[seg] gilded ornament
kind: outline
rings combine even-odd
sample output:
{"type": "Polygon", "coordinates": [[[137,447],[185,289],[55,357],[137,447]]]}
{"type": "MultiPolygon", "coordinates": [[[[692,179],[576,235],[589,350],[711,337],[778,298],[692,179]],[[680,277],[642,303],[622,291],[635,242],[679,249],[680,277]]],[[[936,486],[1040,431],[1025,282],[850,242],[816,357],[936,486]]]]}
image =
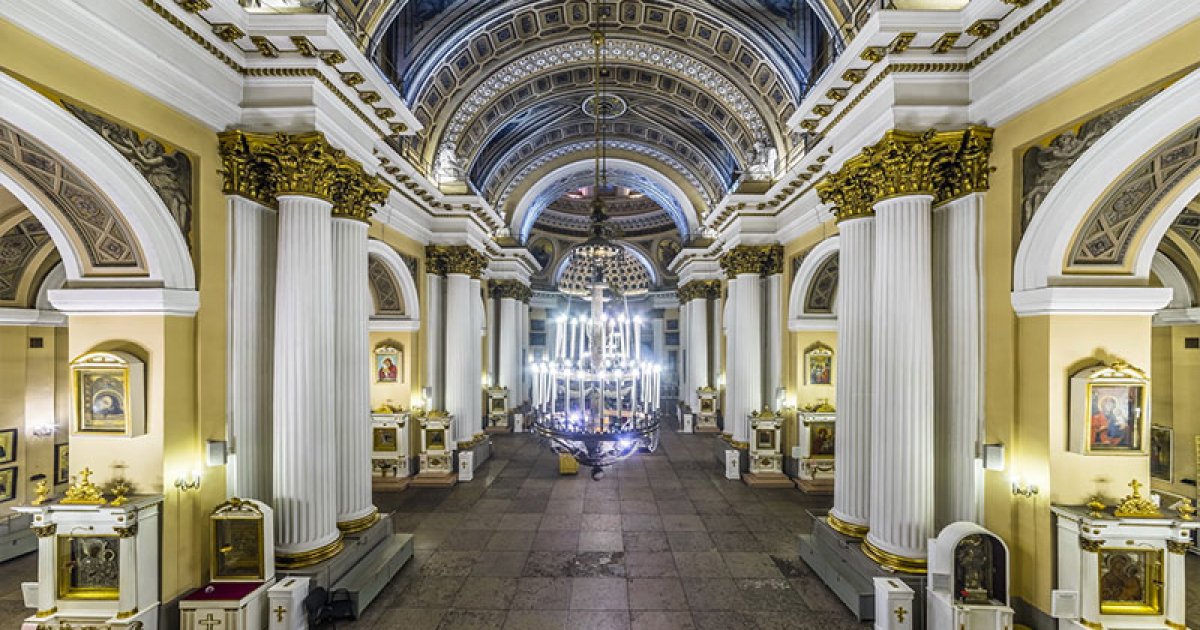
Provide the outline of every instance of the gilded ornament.
{"type": "Polygon", "coordinates": [[[358,93],[358,94],[361,101],[365,103],[370,104],[380,101],[381,97],[379,93],[374,91],[362,91],[358,93]]]}
{"type": "Polygon", "coordinates": [[[1103,546],[1103,541],[1094,539],[1080,538],[1079,541],[1081,550],[1094,553],[1099,552],[1103,546]]]}
{"type": "Polygon", "coordinates": [[[1018,7],[1023,7],[1029,4],[1033,0],[1002,0],[1003,3],[1018,7]]]}
{"type": "Polygon", "coordinates": [[[903,52],[907,50],[916,36],[916,32],[902,32],[897,35],[890,44],[888,48],[889,52],[894,54],[903,52]]]}
{"type": "Polygon", "coordinates": [[[462,245],[449,246],[441,245],[432,245],[426,247],[427,268],[428,272],[438,275],[457,274],[465,274],[475,278],[481,277],[489,262],[487,257],[470,246],[462,245]]]}
{"type": "Polygon", "coordinates": [[[845,88],[830,88],[826,93],[826,97],[834,101],[842,101],[847,95],[849,91],[845,88]]]}
{"type": "Polygon", "coordinates": [[[214,23],[212,26],[212,32],[221,39],[226,42],[233,42],[243,37],[247,34],[232,23],[214,23]]]}
{"type": "Polygon", "coordinates": [[[408,126],[404,123],[391,123],[390,128],[393,133],[398,134],[404,133],[408,131],[408,126]]]}
{"type": "Polygon", "coordinates": [[[826,116],[832,112],[833,104],[819,104],[814,106],[812,112],[816,115],[820,117],[826,116]]]}
{"type": "Polygon", "coordinates": [[[866,73],[866,69],[848,69],[842,73],[842,79],[851,83],[856,84],[862,81],[865,77],[866,73]]]}
{"type": "Polygon", "coordinates": [[[681,304],[698,299],[715,299],[720,297],[721,284],[719,280],[694,280],[681,286],[677,290],[678,298],[681,304]]]}
{"type": "Polygon", "coordinates": [[[211,3],[207,0],[176,0],[177,4],[189,13],[197,13],[211,8],[211,3]]]}
{"type": "Polygon", "coordinates": [[[1177,510],[1177,512],[1181,520],[1189,521],[1193,520],[1197,510],[1193,505],[1191,499],[1183,498],[1177,510]]]}
{"type": "Polygon", "coordinates": [[[1107,507],[1106,504],[1097,497],[1086,504],[1090,511],[1090,516],[1093,518],[1102,518],[1107,507]]]}
{"type": "Polygon", "coordinates": [[[47,501],[51,492],[51,488],[45,479],[41,479],[36,485],[35,488],[36,498],[30,503],[33,505],[40,505],[47,501]]]}
{"type": "Polygon", "coordinates": [[[138,526],[137,522],[133,522],[126,527],[115,527],[113,528],[120,538],[127,538],[135,536],[138,530],[138,526]]]}
{"type": "Polygon", "coordinates": [[[1120,517],[1147,518],[1157,518],[1163,515],[1151,500],[1140,496],[1140,489],[1144,484],[1135,479],[1128,484],[1132,489],[1132,494],[1126,496],[1114,511],[1114,515],[1120,517]]]}
{"type": "Polygon", "coordinates": [[[55,536],[57,529],[57,523],[52,523],[44,526],[36,526],[30,527],[36,536],[40,538],[55,536]]]}
{"type": "Polygon", "coordinates": [[[970,25],[965,31],[969,35],[982,39],[987,37],[994,33],[999,29],[1000,21],[996,19],[980,19],[970,25]]]}
{"type": "Polygon", "coordinates": [[[64,498],[60,503],[68,505],[103,505],[107,504],[100,489],[89,479],[93,473],[90,469],[85,467],[80,472],[78,481],[69,487],[64,498]]]}
{"type": "Polygon", "coordinates": [[[280,51],[276,45],[271,40],[265,36],[251,36],[251,41],[262,55],[269,58],[275,58],[280,55],[280,51]]]}
{"type": "Polygon", "coordinates": [[[1184,541],[1168,540],[1166,543],[1166,548],[1169,553],[1180,555],[1185,554],[1190,546],[1190,541],[1184,541]]]}
{"type": "Polygon", "coordinates": [[[316,46],[305,36],[291,36],[291,40],[293,44],[302,55],[306,57],[315,57],[319,52],[316,46]]]}
{"type": "Polygon", "coordinates": [[[770,275],[782,273],[783,263],[783,249],[781,245],[742,245],[733,248],[720,257],[720,265],[730,279],[739,275],[748,274],[770,275]]]}
{"type": "Polygon", "coordinates": [[[375,108],[375,114],[380,118],[387,119],[395,116],[396,114],[393,109],[384,107],[385,108],[375,108]]]}
{"type": "Polygon", "coordinates": [[[887,50],[884,46],[871,46],[864,49],[860,55],[861,59],[868,62],[873,63],[881,61],[885,58],[887,50]]]}
{"type": "Polygon", "coordinates": [[[529,286],[517,280],[494,280],[489,283],[489,290],[490,296],[494,299],[510,299],[522,301],[527,303],[532,298],[532,291],[529,286]]]}
{"type": "Polygon", "coordinates": [[[342,81],[347,85],[353,87],[361,84],[365,82],[365,79],[361,73],[357,72],[342,72],[341,75],[342,81]]]}
{"type": "Polygon", "coordinates": [[[112,489],[114,497],[110,503],[113,506],[119,506],[127,502],[127,495],[130,490],[130,487],[125,480],[117,480],[112,489]]]}
{"type": "Polygon", "coordinates": [[[935,41],[932,47],[932,52],[935,54],[942,54],[947,53],[951,49],[961,36],[961,33],[957,32],[953,32],[949,33],[945,33],[935,41]]]}
{"type": "Polygon", "coordinates": [[[320,59],[328,65],[333,66],[343,63],[346,61],[344,54],[336,50],[322,51],[319,54],[320,59]]]}

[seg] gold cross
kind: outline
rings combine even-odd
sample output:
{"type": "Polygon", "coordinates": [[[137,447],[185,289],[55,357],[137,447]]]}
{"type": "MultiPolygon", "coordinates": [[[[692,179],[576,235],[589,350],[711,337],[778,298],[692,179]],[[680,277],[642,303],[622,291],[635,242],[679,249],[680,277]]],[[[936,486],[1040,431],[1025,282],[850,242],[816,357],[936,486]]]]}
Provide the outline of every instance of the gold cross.
{"type": "Polygon", "coordinates": [[[903,623],[905,617],[908,611],[902,606],[894,610],[894,614],[895,614],[899,623],[903,623]]]}
{"type": "Polygon", "coordinates": [[[1133,492],[1133,496],[1141,496],[1139,491],[1143,484],[1136,479],[1133,479],[1128,485],[1132,488],[1133,492]]]}
{"type": "Polygon", "coordinates": [[[205,626],[207,630],[211,630],[215,626],[222,625],[223,622],[214,618],[213,613],[209,612],[205,620],[200,620],[197,624],[205,626]]]}
{"type": "Polygon", "coordinates": [[[278,606],[273,612],[276,614],[278,622],[282,622],[287,611],[283,606],[278,606]]]}

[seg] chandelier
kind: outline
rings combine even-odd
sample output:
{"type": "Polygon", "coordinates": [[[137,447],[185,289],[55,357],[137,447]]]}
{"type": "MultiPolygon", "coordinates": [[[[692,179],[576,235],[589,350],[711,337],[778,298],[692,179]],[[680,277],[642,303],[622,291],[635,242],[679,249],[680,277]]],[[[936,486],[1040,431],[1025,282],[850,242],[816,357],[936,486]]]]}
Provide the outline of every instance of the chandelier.
{"type": "MultiPolygon", "coordinates": [[[[611,289],[606,277],[625,256],[624,248],[611,241],[601,190],[607,185],[605,166],[604,108],[593,107],[595,131],[595,173],[589,238],[571,251],[574,264],[590,273],[586,283],[577,283],[572,294],[590,297],[589,316],[559,316],[557,341],[541,362],[533,362],[533,428],[557,453],[570,455],[582,465],[591,467],[593,480],[603,478],[605,468],[641,450],[655,451],[659,437],[659,405],[661,366],[641,357],[642,318],[629,316],[627,304],[622,314],[605,313],[605,291],[611,289]]],[[[596,30],[592,34],[595,62],[593,103],[605,103],[602,80],[605,70],[603,19],[598,6],[595,15],[596,30]]]]}

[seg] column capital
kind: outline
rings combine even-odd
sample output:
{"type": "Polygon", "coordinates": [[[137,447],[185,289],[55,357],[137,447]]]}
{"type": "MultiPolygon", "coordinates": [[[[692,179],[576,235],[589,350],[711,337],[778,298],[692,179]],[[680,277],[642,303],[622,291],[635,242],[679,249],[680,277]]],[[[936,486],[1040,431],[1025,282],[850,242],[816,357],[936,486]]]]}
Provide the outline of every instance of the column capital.
{"type": "Polygon", "coordinates": [[[781,273],[783,269],[783,246],[776,244],[771,245],[741,245],[733,248],[720,257],[719,265],[726,273],[728,278],[733,278],[738,275],[749,274],[771,275],[781,273]]]}
{"type": "Polygon", "coordinates": [[[283,133],[256,133],[239,130],[230,130],[218,134],[222,163],[223,189],[226,194],[243,196],[271,207],[277,207],[277,198],[282,195],[300,195],[318,198],[332,203],[334,216],[368,221],[373,210],[372,205],[384,203],[390,188],[379,178],[368,174],[358,162],[346,156],[344,151],[330,145],[323,134],[317,131],[295,134],[283,133]]]}
{"type": "Polygon", "coordinates": [[[681,304],[697,299],[707,300],[710,299],[718,299],[721,295],[721,281],[713,279],[711,280],[694,280],[680,286],[677,290],[678,298],[681,304]]]}
{"type": "Polygon", "coordinates": [[[875,203],[889,198],[918,195],[930,195],[938,205],[971,193],[985,191],[989,188],[990,162],[993,129],[981,126],[969,126],[961,130],[939,131],[932,129],[922,132],[891,130],[886,132],[880,141],[863,149],[861,153],[847,160],[838,171],[829,174],[816,184],[815,188],[822,202],[831,205],[838,221],[872,215],[875,203]]]}
{"type": "Polygon", "coordinates": [[[530,287],[521,281],[513,279],[490,280],[488,284],[490,297],[494,299],[509,299],[518,300],[525,303],[529,302],[532,296],[532,291],[530,287]]]}
{"type": "Polygon", "coordinates": [[[426,247],[427,268],[429,273],[444,276],[448,274],[465,274],[477,279],[481,277],[488,265],[489,259],[483,254],[468,245],[431,245],[426,247]]]}

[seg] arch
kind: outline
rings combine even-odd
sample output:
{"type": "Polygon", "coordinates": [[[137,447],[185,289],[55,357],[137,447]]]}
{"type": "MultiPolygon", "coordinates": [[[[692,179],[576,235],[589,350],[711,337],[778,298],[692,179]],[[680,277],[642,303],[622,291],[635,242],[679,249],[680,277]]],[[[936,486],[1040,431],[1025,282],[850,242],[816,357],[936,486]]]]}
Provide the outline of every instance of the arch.
{"type": "Polygon", "coordinates": [[[1171,171],[1166,187],[1142,194],[1141,211],[1126,220],[1118,253],[1112,264],[1072,265],[1072,253],[1087,239],[1084,230],[1098,225],[1106,202],[1125,192],[1119,184],[1164,167],[1158,164],[1163,152],[1188,142],[1194,155],[1200,130],[1195,104],[1200,101],[1200,70],[1192,72],[1144,103],[1106,133],[1072,165],[1045,198],[1021,240],[1014,266],[1013,291],[1022,292],[1066,285],[1109,284],[1144,285],[1148,278],[1157,246],[1176,217],[1192,199],[1200,194],[1200,159],[1171,171]],[[1191,171],[1179,172],[1190,165],[1191,171]]]}
{"type": "MultiPolygon", "coordinates": [[[[661,277],[651,260],[648,254],[639,247],[632,243],[624,242],[619,242],[619,245],[638,262],[641,266],[645,268],[650,278],[652,285],[657,285],[661,281],[661,277]]],[[[572,257],[568,248],[561,258],[558,262],[551,276],[553,284],[557,286],[563,274],[571,262],[572,257]]]]}
{"type": "Polygon", "coordinates": [[[195,275],[187,243],[160,197],[130,163],[84,123],[11,76],[0,72],[0,130],[11,145],[28,142],[44,162],[34,164],[9,151],[0,151],[0,185],[8,188],[45,227],[63,259],[67,279],[81,286],[102,275],[106,286],[112,286],[114,276],[122,276],[122,285],[195,290],[195,275]],[[43,176],[29,169],[51,167],[57,187],[69,184],[74,190],[86,192],[88,207],[79,210],[106,213],[105,226],[83,226],[54,201],[56,190],[40,189],[34,182],[43,176]],[[120,243],[120,233],[128,237],[128,243],[120,243]],[[97,253],[113,253],[112,258],[104,258],[97,253]]]}
{"type": "Polygon", "coordinates": [[[830,263],[836,264],[837,258],[840,254],[840,237],[834,236],[819,242],[805,257],[794,279],[790,290],[788,314],[788,327],[790,331],[809,330],[831,330],[836,327],[837,315],[836,288],[833,293],[835,297],[831,302],[831,312],[810,312],[809,296],[816,282],[824,271],[828,273],[830,263]]]}
{"type": "MultiPolygon", "coordinates": [[[[527,191],[518,204],[510,222],[511,228],[523,242],[527,239],[538,216],[552,200],[578,187],[573,183],[586,176],[580,185],[590,184],[594,171],[594,162],[590,159],[581,159],[558,168],[544,175],[541,180],[527,191]]],[[[647,182],[653,185],[654,190],[640,190],[653,199],[670,214],[685,241],[690,234],[698,233],[698,221],[692,204],[682,189],[669,178],[656,170],[632,160],[618,159],[607,159],[609,170],[616,173],[627,172],[634,179],[643,179],[629,188],[639,189],[647,182]]],[[[610,183],[621,184],[610,177],[610,183]]]]}
{"type": "Polygon", "coordinates": [[[368,257],[383,264],[398,286],[403,310],[402,317],[385,318],[372,316],[372,321],[384,321],[388,319],[406,322],[408,330],[415,330],[419,327],[421,310],[415,282],[409,269],[398,252],[384,242],[372,238],[368,242],[368,257]]]}
{"type": "Polygon", "coordinates": [[[1151,269],[1151,273],[1160,280],[1163,286],[1172,289],[1172,298],[1166,309],[1191,308],[1195,303],[1192,288],[1183,273],[1174,262],[1165,254],[1161,252],[1156,252],[1153,258],[1151,269]]]}

